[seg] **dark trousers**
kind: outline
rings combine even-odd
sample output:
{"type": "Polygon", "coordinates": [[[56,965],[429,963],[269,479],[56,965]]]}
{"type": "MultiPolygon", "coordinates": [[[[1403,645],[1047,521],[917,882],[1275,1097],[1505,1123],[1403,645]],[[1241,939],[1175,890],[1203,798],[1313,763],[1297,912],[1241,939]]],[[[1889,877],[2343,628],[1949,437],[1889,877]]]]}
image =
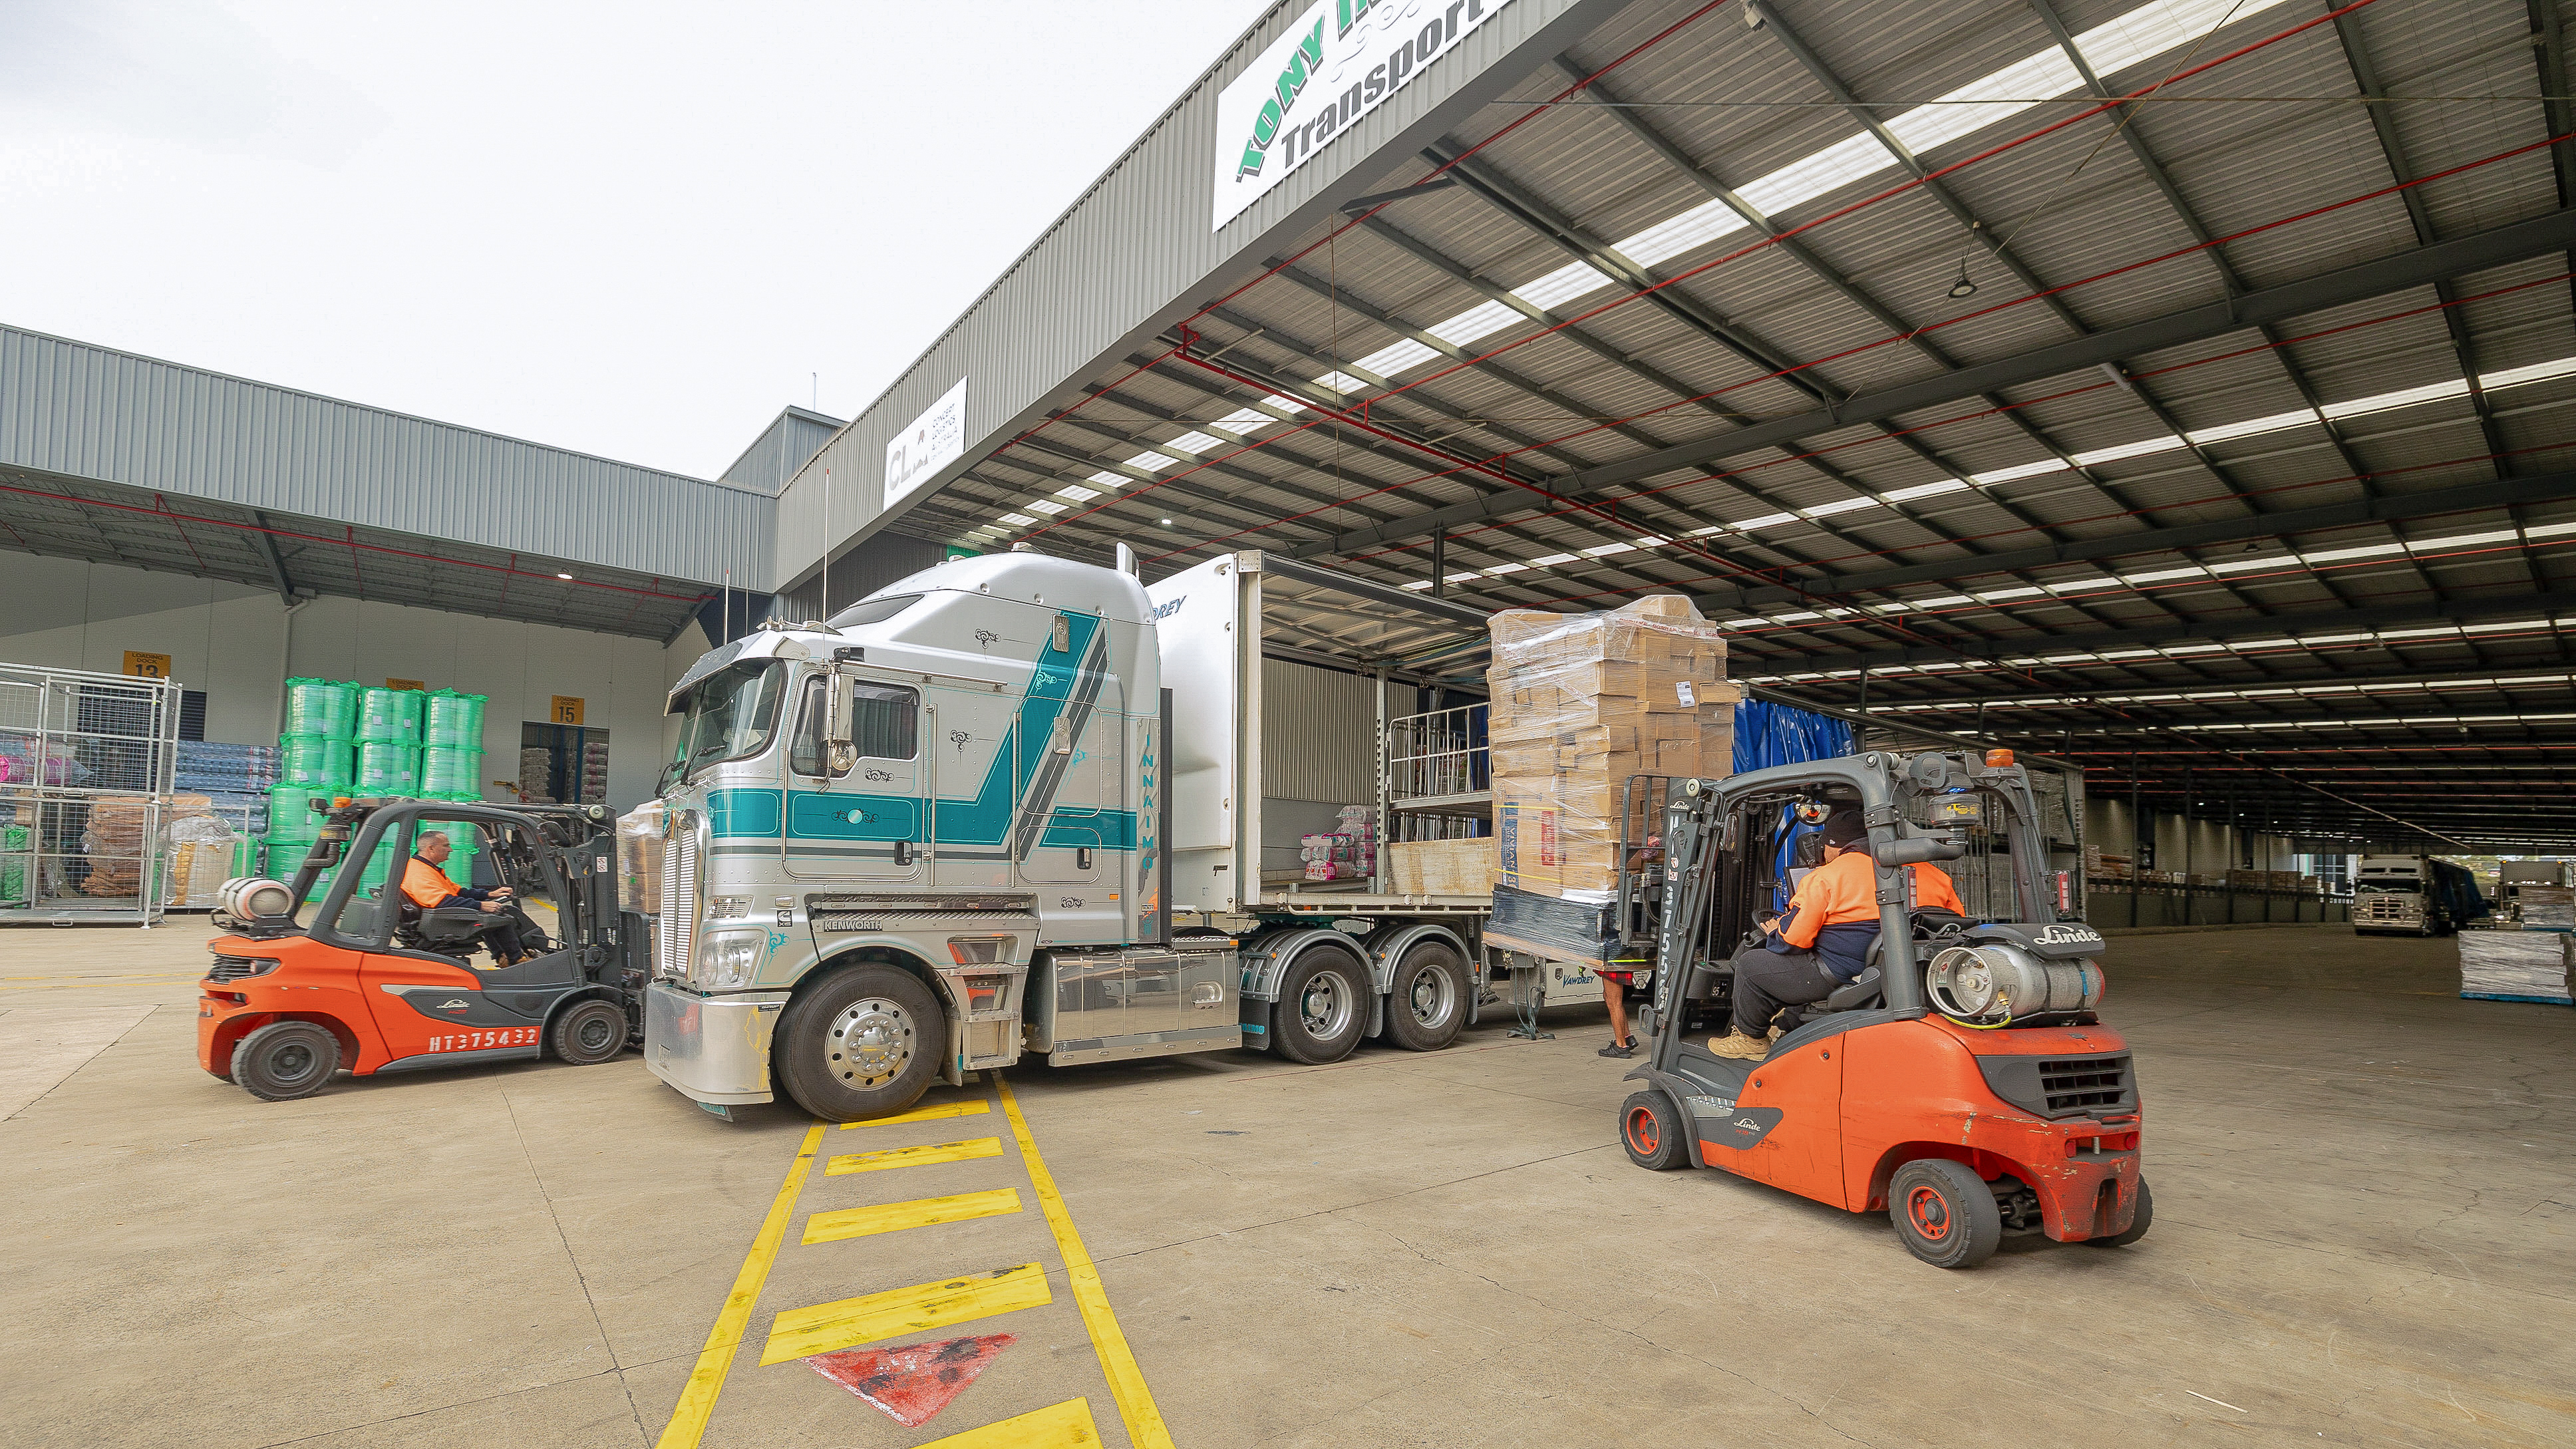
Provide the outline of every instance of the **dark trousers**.
{"type": "Polygon", "coordinates": [[[1794,1013],[1781,1016],[1789,1008],[1818,1002],[1845,983],[1827,972],[1812,951],[1776,952],[1759,943],[1745,948],[1734,957],[1733,1031],[1757,1038],[1766,1034],[1777,1015],[1785,1026],[1794,1024],[1794,1013]]]}
{"type": "Polygon", "coordinates": [[[509,964],[543,947],[546,940],[542,929],[513,902],[504,900],[499,911],[490,913],[489,923],[483,929],[484,941],[497,962],[509,964]]]}

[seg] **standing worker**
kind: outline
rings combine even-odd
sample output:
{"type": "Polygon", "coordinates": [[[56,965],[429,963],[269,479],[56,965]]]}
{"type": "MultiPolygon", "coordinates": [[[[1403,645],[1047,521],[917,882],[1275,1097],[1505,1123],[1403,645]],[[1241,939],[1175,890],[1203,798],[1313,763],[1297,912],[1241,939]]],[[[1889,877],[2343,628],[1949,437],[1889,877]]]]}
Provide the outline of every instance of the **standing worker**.
{"type": "MultiPolygon", "coordinates": [[[[1762,1060],[1771,1048],[1773,1018],[1792,1019],[1785,1009],[1817,1002],[1859,977],[1881,929],[1875,863],[1867,848],[1867,829],[1858,810],[1845,807],[1830,814],[1821,827],[1823,864],[1806,874],[1784,914],[1767,923],[1763,939],[1741,950],[1734,959],[1733,1009],[1729,1034],[1708,1044],[1712,1054],[1733,1059],[1762,1060]]],[[[1947,875],[1928,864],[1913,865],[1917,907],[1943,909],[1962,916],[1966,913],[1947,875]]]]}
{"type": "Polygon", "coordinates": [[[508,887],[462,888],[444,873],[443,865],[453,848],[445,832],[429,830],[418,837],[414,854],[406,866],[401,890],[422,911],[459,903],[473,904],[496,919],[484,928],[485,941],[499,966],[511,966],[530,951],[544,949],[545,935],[517,906],[508,887]]]}

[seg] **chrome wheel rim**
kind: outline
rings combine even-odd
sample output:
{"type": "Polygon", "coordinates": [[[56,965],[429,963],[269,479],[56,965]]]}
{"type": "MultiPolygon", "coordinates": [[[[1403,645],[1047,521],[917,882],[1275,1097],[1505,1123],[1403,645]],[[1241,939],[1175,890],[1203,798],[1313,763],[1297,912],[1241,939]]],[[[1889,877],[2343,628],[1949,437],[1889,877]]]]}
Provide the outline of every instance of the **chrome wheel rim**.
{"type": "Polygon", "coordinates": [[[1354,995],[1348,982],[1340,971],[1327,969],[1318,972],[1308,980],[1299,997],[1298,1010],[1301,1024],[1309,1036],[1327,1040],[1338,1036],[1351,1022],[1354,1006],[1354,995]]]}
{"type": "Polygon", "coordinates": [[[832,1074],[846,1085],[872,1088],[898,1077],[912,1057],[915,1039],[914,1023],[901,1005],[882,998],[866,998],[843,1008],[828,1032],[826,1047],[832,1074]]]}
{"type": "Polygon", "coordinates": [[[1432,965],[1422,965],[1412,973],[1407,994],[1412,1015],[1418,1025],[1428,1028],[1444,1025],[1455,1008],[1456,995],[1454,982],[1448,973],[1432,965]]]}

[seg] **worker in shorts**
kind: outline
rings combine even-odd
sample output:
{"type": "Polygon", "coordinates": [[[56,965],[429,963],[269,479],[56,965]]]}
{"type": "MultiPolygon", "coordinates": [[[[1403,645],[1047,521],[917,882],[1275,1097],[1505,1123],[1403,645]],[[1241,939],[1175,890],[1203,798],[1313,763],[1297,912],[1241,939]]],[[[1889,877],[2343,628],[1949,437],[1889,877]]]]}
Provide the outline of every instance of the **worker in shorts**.
{"type": "MultiPolygon", "coordinates": [[[[1783,915],[1764,923],[1764,935],[1735,956],[1730,1033],[1709,1043],[1709,1051],[1720,1057],[1755,1060],[1765,1057],[1781,1031],[1772,1029],[1776,1017],[1784,1030],[1797,1024],[1796,1007],[1817,1003],[1864,972],[1868,955],[1880,932],[1876,867],[1867,847],[1867,829],[1858,809],[1835,810],[1822,824],[1823,864],[1806,874],[1783,915]]],[[[1928,864],[1913,865],[1916,907],[1944,909],[1964,917],[1965,911],[1947,875],[1928,864]]]]}
{"type": "MultiPolygon", "coordinates": [[[[1639,992],[1634,971],[1604,969],[1599,973],[1602,978],[1604,1000],[1609,1012],[1612,1035],[1611,1043],[1597,1054],[1603,1057],[1624,1059],[1633,1056],[1637,1043],[1630,1031],[1627,1007],[1630,994],[1639,992]]],[[[1643,847],[1632,853],[1625,869],[1632,873],[1641,873],[1660,863],[1663,855],[1661,837],[1649,835],[1643,847]]]]}

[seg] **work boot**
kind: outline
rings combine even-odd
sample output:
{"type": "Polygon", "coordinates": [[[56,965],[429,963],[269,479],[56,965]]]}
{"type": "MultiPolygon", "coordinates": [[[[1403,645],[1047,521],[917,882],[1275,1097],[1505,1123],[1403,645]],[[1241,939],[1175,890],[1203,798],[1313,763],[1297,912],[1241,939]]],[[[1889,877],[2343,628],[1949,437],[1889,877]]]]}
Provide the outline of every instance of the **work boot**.
{"type": "Polygon", "coordinates": [[[1768,1040],[1731,1031],[1724,1038],[1711,1038],[1708,1049],[1716,1056],[1733,1059],[1760,1060],[1767,1056],[1770,1046],[1768,1040]]]}
{"type": "Polygon", "coordinates": [[[1786,1028],[1775,1024],[1768,1033],[1768,1041],[1775,1044],[1786,1032],[1786,1028]]]}

